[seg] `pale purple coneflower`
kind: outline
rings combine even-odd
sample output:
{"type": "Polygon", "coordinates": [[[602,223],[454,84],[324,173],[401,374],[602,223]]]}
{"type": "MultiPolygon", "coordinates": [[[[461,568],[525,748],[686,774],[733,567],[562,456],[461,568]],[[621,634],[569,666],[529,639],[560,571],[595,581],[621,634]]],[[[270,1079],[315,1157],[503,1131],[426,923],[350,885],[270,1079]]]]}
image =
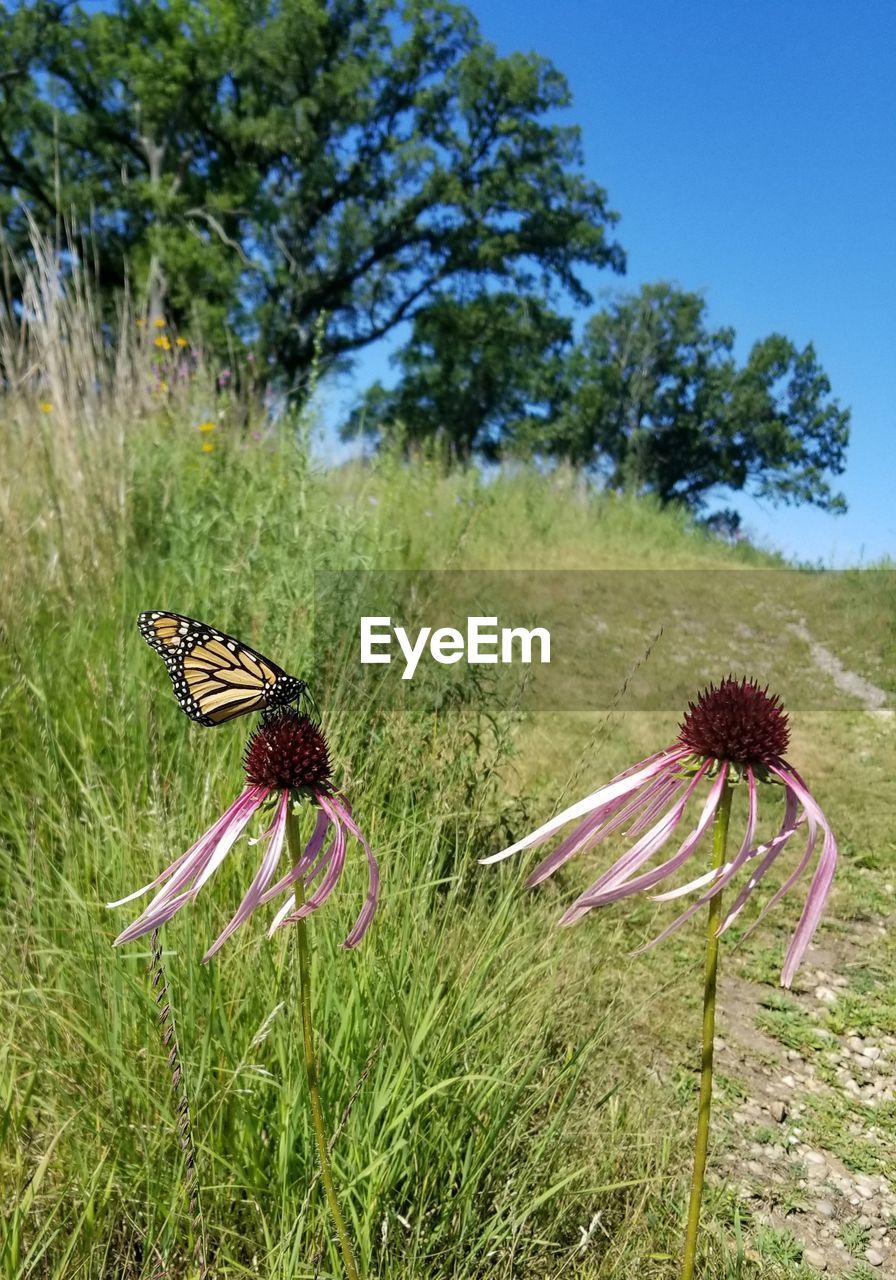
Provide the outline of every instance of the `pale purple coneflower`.
{"type": "Polygon", "coordinates": [[[368,893],[358,917],[341,946],[351,949],[361,941],[371,922],[377,906],[380,873],[370,845],[355,822],[349,802],[333,790],[328,745],[319,727],[307,716],[287,707],[267,717],[250,737],[245,754],[246,788],[205,834],[149,884],[109,906],[117,907],[159,887],[159,891],[140,916],[114,940],[117,946],[158,929],[195,898],[224,860],[259,808],[274,800],[272,823],[258,840],[267,844],[254,878],[234,915],[202,959],[208,961],[255,909],[301,883],[303,900],[297,911],[295,893],[291,893],[272,921],[269,932],[310,915],[327,900],[335,888],[344,869],[348,836],[354,836],[366,851],[369,873],[368,893]],[[307,844],[292,868],[273,883],[282,855],[292,802],[307,798],[318,810],[317,821],[307,844]]]}
{"type": "Polygon", "coordinates": [[[727,678],[717,688],[711,684],[688,709],[674,745],[643,760],[506,849],[481,861],[489,864],[542,844],[574,819],[580,822],[526,879],[529,887],[539,884],[575,856],[590,850],[622,827],[638,840],[575,900],[559,921],[566,926],[578,921],[591,910],[655,887],[687,864],[719,812],[727,788],[736,782],[746,787],[748,813],[742,841],[736,856],[656,898],[662,900],[698,893],[697,899],[641,951],[667,938],[744,871],[747,877],[718,927],[719,936],[735,922],[753,892],[800,830],[805,829],[805,845],[794,868],[763,908],[750,931],[808,870],[821,835],[821,850],[801,916],[784,960],[780,984],[788,988],[819,923],[832,883],[838,852],[831,826],[797,770],[783,758],[789,744],[789,720],[779,700],[752,680],[727,678]],[[784,813],[777,835],[765,842],[755,842],[760,783],[778,783],[784,790],[784,813]],[[672,856],[644,870],[674,836],[689,803],[705,786],[709,788],[697,821],[672,856]]]}

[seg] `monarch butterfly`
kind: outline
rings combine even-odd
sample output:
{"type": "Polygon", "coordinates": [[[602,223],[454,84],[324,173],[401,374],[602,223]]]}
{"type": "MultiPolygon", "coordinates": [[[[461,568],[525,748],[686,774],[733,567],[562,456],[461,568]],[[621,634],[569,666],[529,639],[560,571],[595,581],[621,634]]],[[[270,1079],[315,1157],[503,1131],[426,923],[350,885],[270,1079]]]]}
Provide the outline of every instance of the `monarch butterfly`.
{"type": "Polygon", "coordinates": [[[209,728],[245,714],[287,705],[299,699],[306,687],[305,682],[284,672],[278,665],[252,648],[200,621],[167,611],[145,611],[138,616],[138,625],[144,640],[163,657],[179,706],[191,719],[209,728]]]}

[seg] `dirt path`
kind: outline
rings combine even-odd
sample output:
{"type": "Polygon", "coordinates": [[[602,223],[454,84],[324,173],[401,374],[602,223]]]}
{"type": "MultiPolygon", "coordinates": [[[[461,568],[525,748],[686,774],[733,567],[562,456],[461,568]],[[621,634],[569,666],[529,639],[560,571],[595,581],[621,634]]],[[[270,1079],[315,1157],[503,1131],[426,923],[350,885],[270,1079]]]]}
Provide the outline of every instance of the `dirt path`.
{"type": "Polygon", "coordinates": [[[888,707],[888,697],[884,691],[860,675],[847,669],[833,652],[814,640],[803,618],[798,622],[790,624],[790,630],[808,645],[811,657],[818,670],[830,678],[838,689],[856,698],[871,713],[888,719],[893,717],[893,710],[888,707]]]}
{"type": "Polygon", "coordinates": [[[803,1262],[833,1276],[848,1274],[860,1262],[876,1276],[896,1278],[896,1160],[876,1123],[879,1108],[892,1104],[896,1093],[896,1038],[872,1026],[848,1028],[838,1036],[826,1023],[850,988],[849,973],[860,969],[863,949],[880,941],[882,926],[865,926],[837,940],[837,947],[814,947],[807,958],[802,991],[791,995],[772,993],[768,986],[730,977],[721,990],[723,1039],[717,1043],[718,1070],[742,1087],[745,1095],[729,1113],[731,1132],[726,1135],[723,1177],[738,1186],[754,1222],[796,1238],[803,1246],[803,1262]]]}

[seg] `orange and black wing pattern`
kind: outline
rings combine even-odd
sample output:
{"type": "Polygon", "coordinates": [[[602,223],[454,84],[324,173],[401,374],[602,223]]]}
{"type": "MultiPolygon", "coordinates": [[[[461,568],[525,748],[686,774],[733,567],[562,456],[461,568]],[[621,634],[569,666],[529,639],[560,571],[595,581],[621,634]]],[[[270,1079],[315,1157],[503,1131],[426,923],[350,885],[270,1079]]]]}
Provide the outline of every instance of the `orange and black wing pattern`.
{"type": "Polygon", "coordinates": [[[273,661],[234,638],[200,621],[167,611],[148,611],[139,614],[138,625],[144,638],[164,659],[180,708],[197,723],[211,727],[249,713],[287,705],[298,700],[305,688],[305,682],[286,673],[273,661]]]}

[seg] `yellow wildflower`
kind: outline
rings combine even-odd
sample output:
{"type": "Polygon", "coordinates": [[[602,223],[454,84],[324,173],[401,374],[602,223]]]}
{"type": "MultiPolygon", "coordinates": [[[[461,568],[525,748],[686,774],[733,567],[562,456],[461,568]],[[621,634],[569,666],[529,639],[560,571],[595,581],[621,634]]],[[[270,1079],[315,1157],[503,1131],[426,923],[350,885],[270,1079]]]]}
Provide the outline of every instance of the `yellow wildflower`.
{"type": "Polygon", "coordinates": [[[167,336],[161,335],[154,340],[154,345],[158,348],[167,351],[171,351],[171,343],[167,336]]]}
{"type": "Polygon", "coordinates": [[[182,336],[178,336],[176,339],[176,345],[180,348],[184,348],[189,345],[188,340],[182,336]]]}
{"type": "Polygon", "coordinates": [[[209,441],[203,441],[201,448],[201,452],[208,454],[214,451],[215,446],[213,442],[209,441]]]}
{"type": "Polygon", "coordinates": [[[169,390],[169,383],[163,379],[158,382],[157,388],[157,394],[166,394],[169,390]]]}
{"type": "Polygon", "coordinates": [[[201,423],[198,428],[200,432],[207,433],[216,430],[216,422],[208,420],[201,423]]]}
{"type": "Polygon", "coordinates": [[[141,329],[145,327],[146,321],[141,318],[136,320],[136,326],[141,329]]]}
{"type": "Polygon", "coordinates": [[[166,327],[166,323],[164,319],[158,316],[154,321],[154,326],[158,329],[162,329],[166,327]]]}
{"type": "Polygon", "coordinates": [[[53,412],[53,407],[52,403],[48,401],[44,401],[39,403],[39,408],[42,413],[48,414],[53,412]]]}

